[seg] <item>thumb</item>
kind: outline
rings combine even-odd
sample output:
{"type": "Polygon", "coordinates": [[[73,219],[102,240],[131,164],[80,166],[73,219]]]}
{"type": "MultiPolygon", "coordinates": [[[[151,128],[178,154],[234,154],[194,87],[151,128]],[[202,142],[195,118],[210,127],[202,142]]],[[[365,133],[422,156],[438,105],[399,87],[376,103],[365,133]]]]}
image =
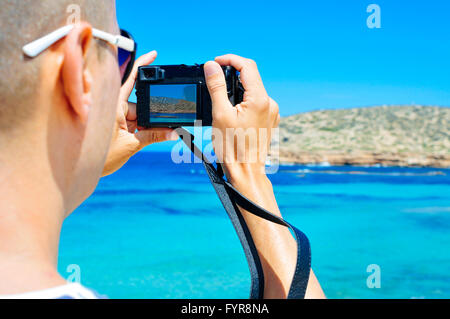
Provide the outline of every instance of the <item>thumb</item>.
{"type": "Polygon", "coordinates": [[[228,98],[227,89],[225,78],[223,71],[220,65],[213,61],[209,61],[204,65],[204,69],[207,86],[211,97],[213,108],[213,115],[222,113],[226,111],[231,105],[228,98]]]}
{"type": "Polygon", "coordinates": [[[151,129],[141,130],[134,134],[137,141],[138,141],[140,148],[147,146],[154,143],[158,143],[166,141],[176,141],[179,137],[173,129],[165,128],[155,128],[151,129]]]}

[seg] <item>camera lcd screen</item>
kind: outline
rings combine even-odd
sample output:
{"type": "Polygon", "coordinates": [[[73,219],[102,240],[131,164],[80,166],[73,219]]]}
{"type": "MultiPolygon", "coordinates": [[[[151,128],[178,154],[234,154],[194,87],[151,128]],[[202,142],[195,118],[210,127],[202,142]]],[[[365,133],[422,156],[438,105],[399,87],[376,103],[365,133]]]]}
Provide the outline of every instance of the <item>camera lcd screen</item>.
{"type": "Polygon", "coordinates": [[[167,84],[163,85],[149,85],[150,95],[150,123],[194,123],[196,119],[197,103],[197,84],[167,84]]]}

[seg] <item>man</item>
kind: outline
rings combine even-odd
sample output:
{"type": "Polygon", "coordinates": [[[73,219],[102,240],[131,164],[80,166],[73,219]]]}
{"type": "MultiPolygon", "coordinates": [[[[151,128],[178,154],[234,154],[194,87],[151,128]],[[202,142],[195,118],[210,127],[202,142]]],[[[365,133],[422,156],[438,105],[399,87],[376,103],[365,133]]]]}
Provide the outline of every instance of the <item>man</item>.
{"type": "MultiPolygon", "coordinates": [[[[92,194],[100,177],[115,172],[134,154],[149,144],[178,138],[171,129],[153,129],[136,131],[136,116],[135,105],[127,102],[135,81],[138,66],[150,64],[156,59],[156,52],[151,52],[139,58],[126,82],[121,87],[121,74],[118,64],[118,46],[93,37],[93,27],[114,35],[119,34],[114,1],[82,0],[9,0],[3,1],[0,13],[0,180],[0,295],[33,298],[95,297],[89,289],[68,284],[57,272],[58,245],[61,227],[64,219],[92,194]],[[23,46],[66,25],[66,7],[77,3],[81,9],[81,21],[73,26],[68,33],[34,58],[26,57],[22,51],[23,46]]],[[[277,104],[268,97],[254,62],[234,55],[225,55],[205,64],[205,72],[213,103],[214,128],[223,131],[227,128],[271,128],[278,125],[279,117],[277,104]],[[241,72],[241,79],[246,91],[245,101],[234,109],[228,101],[225,82],[219,64],[233,66],[241,72]]],[[[293,275],[296,257],[296,243],[287,229],[255,217],[244,211],[244,216],[254,239],[263,264],[266,298],[285,298],[293,275]]],[[[227,176],[234,186],[245,195],[270,211],[280,215],[270,182],[263,172],[264,160],[253,163],[236,163],[232,161],[224,163],[227,176]]],[[[306,297],[323,297],[322,291],[312,272],[306,297]]],[[[225,148],[220,156],[233,159],[238,151],[263,152],[258,149],[225,148]]],[[[266,144],[271,137],[258,136],[266,144]]]]}

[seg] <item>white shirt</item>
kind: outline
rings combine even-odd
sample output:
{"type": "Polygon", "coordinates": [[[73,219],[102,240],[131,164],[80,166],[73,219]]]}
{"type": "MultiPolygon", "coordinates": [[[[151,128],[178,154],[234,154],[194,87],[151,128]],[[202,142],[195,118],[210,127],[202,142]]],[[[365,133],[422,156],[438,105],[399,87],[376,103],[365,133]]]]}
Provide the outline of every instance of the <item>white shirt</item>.
{"type": "Polygon", "coordinates": [[[84,287],[78,283],[68,283],[68,284],[47,289],[43,290],[11,295],[0,295],[0,299],[96,299],[105,298],[105,296],[100,295],[93,291],[89,289],[84,287]]]}

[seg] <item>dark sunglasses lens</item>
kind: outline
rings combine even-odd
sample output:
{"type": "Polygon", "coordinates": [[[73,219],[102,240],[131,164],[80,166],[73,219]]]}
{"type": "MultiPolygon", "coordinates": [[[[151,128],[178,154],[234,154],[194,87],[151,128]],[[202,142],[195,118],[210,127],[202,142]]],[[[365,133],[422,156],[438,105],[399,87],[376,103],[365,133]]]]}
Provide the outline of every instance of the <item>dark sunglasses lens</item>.
{"type": "Polygon", "coordinates": [[[118,50],[118,58],[119,66],[122,68],[125,64],[130,62],[131,52],[129,52],[120,48],[118,50]]]}
{"type": "MultiPolygon", "coordinates": [[[[123,85],[128,78],[132,70],[135,60],[136,51],[136,47],[135,46],[135,51],[131,52],[129,52],[120,48],[118,50],[118,60],[120,71],[122,78],[122,83],[123,85]]],[[[133,40],[132,36],[126,31],[125,30],[121,30],[121,35],[133,40]]]]}

